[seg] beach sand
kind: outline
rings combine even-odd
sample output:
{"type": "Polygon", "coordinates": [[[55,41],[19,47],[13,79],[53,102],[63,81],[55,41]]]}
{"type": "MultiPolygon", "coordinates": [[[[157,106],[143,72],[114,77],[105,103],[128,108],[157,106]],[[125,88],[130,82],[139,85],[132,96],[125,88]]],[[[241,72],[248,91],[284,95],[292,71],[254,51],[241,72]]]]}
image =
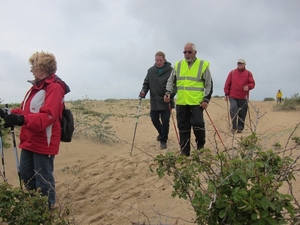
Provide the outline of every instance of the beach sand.
{"type": "MultiPolygon", "coordinates": [[[[190,203],[186,200],[172,197],[172,177],[159,178],[157,174],[150,171],[150,167],[153,163],[153,158],[160,154],[164,154],[168,151],[179,152],[179,147],[172,118],[176,121],[175,109],[170,120],[170,131],[167,149],[161,150],[159,142],[156,141],[157,133],[151,122],[149,114],[150,107],[149,100],[143,100],[141,105],[140,116],[138,120],[134,146],[130,156],[139,100],[122,100],[91,101],[88,109],[110,115],[106,120],[113,127],[109,130],[116,131],[112,136],[116,142],[103,143],[99,140],[87,138],[83,135],[74,139],[69,143],[61,143],[59,154],[55,157],[55,170],[57,201],[59,207],[68,207],[71,211],[71,217],[79,224],[115,224],[158,224],[191,224],[195,219],[195,214],[190,203]]],[[[300,122],[300,111],[273,111],[275,102],[251,101],[250,107],[250,118],[248,114],[244,133],[232,135],[229,131],[227,102],[220,98],[212,98],[207,111],[227,148],[236,147],[240,138],[251,134],[251,129],[256,131],[260,139],[260,143],[264,149],[270,149],[274,143],[280,143],[283,147],[293,145],[292,141],[286,143],[296,125],[300,122]]],[[[6,174],[9,183],[18,186],[18,181],[13,148],[4,149],[6,174]]],[[[207,114],[204,114],[207,129],[206,148],[215,148],[224,149],[207,114]]],[[[300,198],[299,181],[295,181],[295,196],[300,198]]],[[[300,137],[300,128],[292,135],[300,137]]],[[[192,140],[194,145],[194,137],[192,133],[192,140]]],[[[72,107],[70,102],[67,106],[72,107]]]]}

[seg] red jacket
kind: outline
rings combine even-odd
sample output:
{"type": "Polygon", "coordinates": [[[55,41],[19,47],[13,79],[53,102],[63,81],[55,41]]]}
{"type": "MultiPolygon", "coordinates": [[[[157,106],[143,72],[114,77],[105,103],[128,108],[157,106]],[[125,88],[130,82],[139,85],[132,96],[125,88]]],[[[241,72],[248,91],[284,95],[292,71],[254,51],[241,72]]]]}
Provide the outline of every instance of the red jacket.
{"type": "Polygon", "coordinates": [[[12,113],[24,115],[24,124],[21,128],[20,137],[20,148],[32,151],[37,153],[49,155],[54,155],[58,154],[61,135],[60,118],[62,116],[63,102],[64,95],[68,87],[64,82],[57,78],[55,74],[52,75],[32,86],[25,96],[20,108],[14,109],[13,108],[12,113]]]}
{"type": "Polygon", "coordinates": [[[244,91],[243,88],[244,86],[248,86],[249,90],[252,90],[255,86],[255,82],[253,76],[251,72],[245,69],[243,70],[235,69],[229,73],[225,83],[224,90],[225,96],[229,96],[230,98],[243,99],[248,99],[249,95],[249,91],[244,91]]]}

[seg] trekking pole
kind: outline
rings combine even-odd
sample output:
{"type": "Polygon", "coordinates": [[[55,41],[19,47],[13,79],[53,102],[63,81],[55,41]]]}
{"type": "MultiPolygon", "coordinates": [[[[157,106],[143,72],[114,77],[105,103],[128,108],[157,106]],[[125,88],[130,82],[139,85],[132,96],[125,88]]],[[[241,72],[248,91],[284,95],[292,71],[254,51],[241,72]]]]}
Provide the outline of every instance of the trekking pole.
{"type": "MultiPolygon", "coordinates": [[[[12,126],[11,129],[12,138],[13,142],[14,152],[16,164],[19,180],[20,184],[20,188],[22,189],[22,185],[20,171],[20,165],[19,161],[17,148],[16,143],[14,130],[14,126],[12,126]]],[[[6,110],[8,114],[12,114],[11,113],[8,107],[8,104],[6,104],[6,110]]]]}
{"type": "Polygon", "coordinates": [[[179,147],[181,147],[179,137],[175,123],[174,117],[172,113],[172,110],[171,105],[169,102],[169,106],[170,114],[171,114],[174,127],[175,132],[177,137],[177,142],[178,140],[179,147]]]}
{"type": "Polygon", "coordinates": [[[248,95],[248,100],[247,98],[248,104],[248,113],[249,117],[250,127],[251,133],[252,131],[252,123],[250,113],[250,109],[249,104],[250,102],[249,97],[249,93],[248,95]]]}
{"type": "Polygon", "coordinates": [[[4,154],[3,144],[2,135],[2,124],[0,124],[0,147],[2,162],[2,168],[1,175],[3,178],[5,183],[7,181],[6,176],[5,169],[4,154]]]}
{"type": "Polygon", "coordinates": [[[225,144],[224,144],[222,139],[221,139],[220,135],[213,122],[211,118],[206,109],[205,110],[205,111],[211,122],[220,140],[224,148],[225,149],[226,149],[225,144]]]}
{"type": "Polygon", "coordinates": [[[134,144],[135,138],[137,127],[138,122],[140,114],[140,110],[142,99],[143,98],[139,98],[139,102],[137,114],[135,126],[133,139],[132,144],[130,155],[132,155],[133,148],[134,144]]]}
{"type": "MultiPolygon", "coordinates": [[[[252,123],[250,113],[250,108],[248,108],[248,113],[249,117],[250,127],[251,133],[252,131],[252,123]]],[[[249,99],[248,102],[249,103],[249,99]]],[[[249,105],[250,104],[248,104],[248,105],[249,105]]]]}
{"type": "Polygon", "coordinates": [[[228,120],[229,129],[229,131],[231,127],[230,118],[230,110],[228,104],[229,106],[228,100],[226,100],[227,104],[228,120]]]}

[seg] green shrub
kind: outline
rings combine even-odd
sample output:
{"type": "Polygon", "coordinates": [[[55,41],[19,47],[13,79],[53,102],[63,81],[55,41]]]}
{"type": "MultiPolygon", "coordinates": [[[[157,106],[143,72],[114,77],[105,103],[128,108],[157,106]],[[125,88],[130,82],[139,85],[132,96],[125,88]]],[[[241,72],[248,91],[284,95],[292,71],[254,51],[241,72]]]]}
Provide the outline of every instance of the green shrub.
{"type": "Polygon", "coordinates": [[[274,101],[276,100],[272,97],[266,97],[266,99],[265,97],[263,101],[274,101]]]}
{"type": "Polygon", "coordinates": [[[62,225],[71,224],[71,221],[66,220],[62,217],[69,215],[68,209],[67,209],[61,213],[56,209],[50,210],[48,206],[47,196],[42,197],[38,191],[25,191],[19,188],[14,188],[6,182],[0,184],[0,217],[2,221],[12,225],[62,225]]]}
{"type": "MultiPolygon", "coordinates": [[[[291,193],[281,193],[279,189],[284,185],[290,185],[290,181],[294,179],[297,161],[287,156],[281,156],[273,150],[263,151],[258,143],[259,139],[255,133],[241,140],[238,148],[231,154],[227,151],[217,152],[213,152],[209,149],[205,149],[193,151],[191,157],[178,156],[172,152],[165,155],[158,155],[155,159],[156,172],[160,178],[166,175],[172,176],[173,180],[173,189],[172,196],[190,200],[197,217],[195,221],[199,224],[211,224],[215,225],[220,224],[245,225],[272,224],[291,224],[296,221],[295,217],[296,207],[293,203],[296,202],[291,193]]],[[[152,164],[151,171],[153,171],[152,164]]]]}
{"type": "Polygon", "coordinates": [[[9,148],[11,146],[11,142],[10,144],[8,140],[9,138],[9,134],[11,134],[11,133],[10,129],[4,129],[3,126],[4,121],[1,117],[0,120],[0,132],[1,132],[0,134],[2,142],[3,147],[5,148],[9,148]]]}
{"type": "MultiPolygon", "coordinates": [[[[12,103],[8,104],[8,107],[12,109],[13,108],[18,108],[22,105],[19,103],[12,103]]],[[[0,105],[1,110],[2,109],[6,108],[6,104],[1,104],[0,105]]],[[[0,98],[0,103],[1,103],[1,99],[0,98]]]]}
{"type": "MultiPolygon", "coordinates": [[[[112,116],[116,115],[112,113],[104,113],[95,111],[90,108],[94,108],[94,102],[86,98],[85,99],[68,102],[72,105],[70,107],[73,113],[74,117],[74,125],[75,129],[73,135],[74,138],[79,138],[82,134],[86,138],[96,139],[102,142],[106,143],[113,142],[117,142],[115,131],[112,130],[112,127],[107,120],[112,116]]],[[[111,101],[105,101],[110,102],[111,101]]]]}
{"type": "Polygon", "coordinates": [[[120,101],[118,99],[108,98],[110,99],[105,99],[104,102],[109,103],[116,103],[120,101]]]}
{"type": "Polygon", "coordinates": [[[277,104],[274,108],[274,110],[278,111],[283,110],[288,110],[286,111],[293,110],[299,110],[300,106],[300,97],[299,93],[297,93],[293,95],[292,94],[291,98],[285,98],[283,102],[281,104],[277,104]]]}

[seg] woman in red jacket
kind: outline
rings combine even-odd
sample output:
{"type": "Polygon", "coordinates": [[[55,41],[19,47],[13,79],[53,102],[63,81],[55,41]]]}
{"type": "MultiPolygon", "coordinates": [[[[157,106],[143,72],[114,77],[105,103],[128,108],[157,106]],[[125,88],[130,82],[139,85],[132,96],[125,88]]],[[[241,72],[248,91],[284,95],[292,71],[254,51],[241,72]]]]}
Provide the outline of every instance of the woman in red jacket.
{"type": "Polygon", "coordinates": [[[255,82],[252,73],[245,68],[246,63],[244,59],[239,59],[237,63],[237,69],[232,70],[228,75],[225,84],[224,88],[225,98],[226,101],[230,100],[230,113],[232,121],[232,133],[236,132],[241,133],[244,128],[245,120],[248,108],[248,104],[249,92],[251,90],[255,87],[255,82]]]}
{"type": "Polygon", "coordinates": [[[58,154],[61,135],[60,118],[62,115],[64,95],[70,91],[69,87],[60,79],[55,74],[57,67],[57,63],[54,55],[50,53],[40,52],[36,52],[30,57],[29,61],[31,65],[31,71],[34,76],[34,80],[29,82],[34,84],[26,94],[20,108],[11,110],[11,114],[5,117],[5,122],[4,127],[11,127],[15,125],[21,126],[20,139],[20,148],[22,149],[20,159],[20,172],[21,178],[27,189],[34,190],[40,188],[43,195],[48,197],[49,208],[55,204],[55,182],[53,174],[54,162],[54,157],[58,154]]]}

